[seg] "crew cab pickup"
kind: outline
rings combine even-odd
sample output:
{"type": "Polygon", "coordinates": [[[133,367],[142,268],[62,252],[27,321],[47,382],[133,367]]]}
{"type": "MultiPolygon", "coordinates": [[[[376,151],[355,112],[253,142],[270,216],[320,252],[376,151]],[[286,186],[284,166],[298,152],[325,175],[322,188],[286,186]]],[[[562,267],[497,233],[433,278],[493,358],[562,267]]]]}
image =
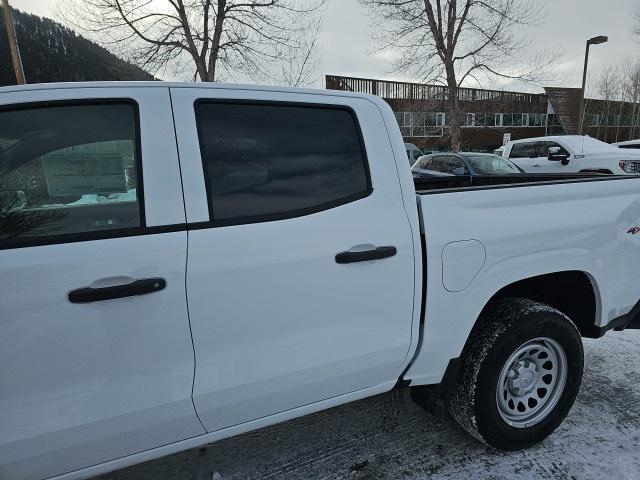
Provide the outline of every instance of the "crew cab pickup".
{"type": "Polygon", "coordinates": [[[587,172],[605,174],[640,174],[640,152],[622,149],[617,146],[606,143],[586,135],[564,135],[533,138],[511,141],[503,148],[502,155],[515,163],[526,172],[539,173],[556,173],[587,172]]]}
{"type": "Polygon", "coordinates": [[[0,442],[0,479],[85,478],[397,388],[408,387],[417,403],[453,418],[475,438],[497,449],[519,449],[538,443],[557,427],[572,406],[581,382],[583,361],[581,337],[599,337],[609,330],[638,326],[640,287],[640,179],[632,176],[529,175],[412,179],[401,135],[391,108],[378,97],[340,92],[210,84],[122,83],[36,85],[0,88],[0,442]]]}

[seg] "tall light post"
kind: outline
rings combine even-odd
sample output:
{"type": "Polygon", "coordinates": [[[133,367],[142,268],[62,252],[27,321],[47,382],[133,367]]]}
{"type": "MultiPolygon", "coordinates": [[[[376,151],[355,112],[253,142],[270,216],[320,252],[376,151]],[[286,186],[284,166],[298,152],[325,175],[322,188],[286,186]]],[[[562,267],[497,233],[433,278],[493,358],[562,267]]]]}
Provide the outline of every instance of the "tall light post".
{"type": "Polygon", "coordinates": [[[607,36],[598,36],[589,39],[586,43],[586,49],[585,54],[583,76],[581,94],[580,108],[579,113],[579,130],[578,132],[581,136],[583,133],[584,110],[585,90],[587,74],[587,70],[589,53],[590,45],[595,45],[605,43],[609,40],[607,36]]]}
{"type": "Polygon", "coordinates": [[[7,0],[0,0],[0,6],[3,11],[4,22],[11,54],[16,80],[18,84],[25,84],[25,78],[20,55],[18,44],[13,24],[11,8],[7,0]]]}

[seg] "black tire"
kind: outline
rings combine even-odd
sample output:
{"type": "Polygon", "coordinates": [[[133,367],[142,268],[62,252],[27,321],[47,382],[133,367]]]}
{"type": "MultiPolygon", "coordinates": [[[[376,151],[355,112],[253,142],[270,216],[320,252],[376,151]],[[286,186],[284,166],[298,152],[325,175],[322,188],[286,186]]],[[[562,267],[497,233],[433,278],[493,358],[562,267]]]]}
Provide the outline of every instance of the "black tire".
{"type": "Polygon", "coordinates": [[[581,337],[577,328],[567,316],[552,307],[526,299],[513,298],[498,302],[486,311],[473,331],[463,351],[458,379],[449,398],[449,413],[464,430],[485,444],[500,450],[517,450],[530,447],[542,441],[560,425],[573,405],[582,381],[584,356],[581,337]],[[508,359],[525,343],[540,337],[549,338],[561,346],[566,357],[566,380],[563,388],[558,390],[557,402],[546,416],[533,425],[516,428],[507,423],[500,414],[496,398],[499,376],[508,359]]]}

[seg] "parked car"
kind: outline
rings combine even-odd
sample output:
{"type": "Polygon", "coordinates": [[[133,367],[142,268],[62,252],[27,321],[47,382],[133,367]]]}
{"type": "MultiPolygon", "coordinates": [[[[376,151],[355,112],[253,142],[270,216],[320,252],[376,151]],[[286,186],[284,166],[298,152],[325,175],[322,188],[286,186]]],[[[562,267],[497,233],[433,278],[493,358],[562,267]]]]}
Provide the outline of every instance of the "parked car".
{"type": "Polygon", "coordinates": [[[587,136],[569,135],[565,136],[550,136],[511,141],[504,148],[503,156],[510,159],[525,171],[533,173],[540,172],[556,173],[567,172],[589,172],[613,174],[635,174],[640,173],[640,152],[630,151],[622,151],[617,147],[587,136]]]}
{"type": "Polygon", "coordinates": [[[0,212],[0,479],[78,479],[93,476],[397,388],[408,387],[418,404],[449,414],[473,437],[495,448],[513,450],[531,446],[551,434],[566,416],[578,393],[583,371],[582,337],[599,337],[609,330],[640,326],[640,287],[636,280],[640,265],[640,176],[587,178],[569,174],[552,182],[530,175],[477,178],[492,183],[491,188],[447,187],[421,180],[416,191],[392,109],[377,96],[271,87],[155,82],[97,82],[30,85],[0,88],[0,188],[23,193],[7,195],[14,206],[0,212]]]}
{"type": "Polygon", "coordinates": [[[419,148],[414,145],[410,143],[405,143],[405,148],[409,162],[410,166],[414,164],[417,159],[424,154],[419,148]]]}
{"type": "Polygon", "coordinates": [[[455,175],[469,175],[473,176],[486,175],[510,175],[524,173],[522,169],[509,160],[493,154],[476,153],[472,152],[470,153],[441,153],[424,156],[419,158],[412,168],[412,172],[414,176],[423,176],[434,175],[435,173],[455,175]]]}
{"type": "Polygon", "coordinates": [[[614,145],[620,148],[625,149],[640,149],[640,139],[637,139],[633,140],[619,142],[613,143],[611,144],[614,145]]]}

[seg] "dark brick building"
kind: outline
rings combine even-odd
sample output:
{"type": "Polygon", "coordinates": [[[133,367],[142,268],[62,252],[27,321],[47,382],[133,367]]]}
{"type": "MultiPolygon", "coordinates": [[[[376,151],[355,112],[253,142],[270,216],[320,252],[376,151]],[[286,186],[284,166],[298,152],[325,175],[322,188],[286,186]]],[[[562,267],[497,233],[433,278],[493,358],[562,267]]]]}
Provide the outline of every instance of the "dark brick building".
{"type": "MultiPolygon", "coordinates": [[[[580,89],[568,88],[545,88],[545,94],[466,88],[459,88],[459,100],[463,113],[462,141],[464,150],[491,151],[502,145],[504,134],[510,134],[512,139],[564,134],[578,134],[580,89]]],[[[388,102],[393,110],[406,142],[415,144],[426,151],[447,150],[451,118],[447,103],[448,89],[443,86],[335,76],[326,76],[326,88],[330,89],[375,94],[388,102]]],[[[640,136],[640,104],[601,100],[588,99],[585,103],[584,133],[608,142],[629,140],[640,136]]]]}

